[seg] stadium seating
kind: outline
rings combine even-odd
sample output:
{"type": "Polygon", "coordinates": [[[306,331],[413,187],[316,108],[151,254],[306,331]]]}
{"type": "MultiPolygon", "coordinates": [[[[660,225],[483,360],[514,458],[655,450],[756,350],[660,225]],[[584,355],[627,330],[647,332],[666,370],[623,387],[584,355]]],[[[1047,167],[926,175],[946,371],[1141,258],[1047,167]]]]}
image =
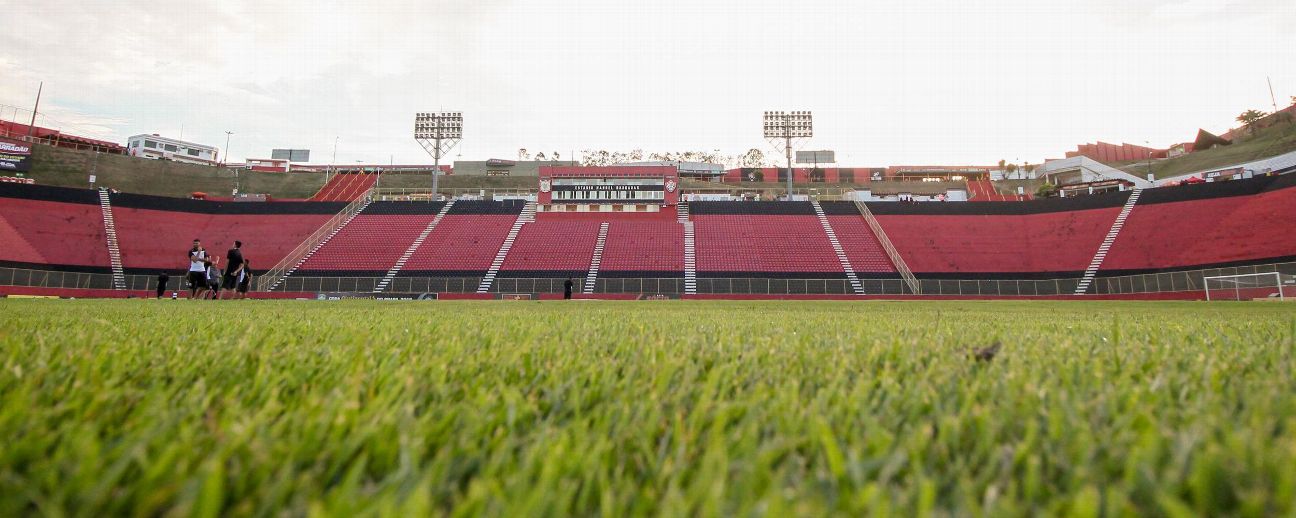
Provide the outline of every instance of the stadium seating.
{"type": "Polygon", "coordinates": [[[509,277],[584,277],[589,268],[599,231],[600,223],[595,221],[551,219],[534,221],[523,225],[501,268],[500,276],[509,277]]]}
{"type": "Polygon", "coordinates": [[[599,275],[603,277],[626,277],[633,276],[656,277],[678,277],[683,275],[684,265],[684,243],[683,226],[673,219],[663,220],[635,220],[611,219],[601,263],[599,275]]]}
{"type": "Polygon", "coordinates": [[[351,201],[357,199],[365,192],[374,186],[379,178],[379,174],[363,173],[336,173],[329,180],[309,201],[351,201]]]}
{"type": "Polygon", "coordinates": [[[822,226],[809,203],[763,202],[700,202],[690,204],[695,227],[698,276],[708,277],[743,277],[769,275],[786,277],[829,278],[844,277],[844,271],[822,226]]]}
{"type": "Polygon", "coordinates": [[[193,239],[200,238],[210,254],[223,256],[236,239],[244,242],[244,256],[251,261],[255,270],[264,270],[272,267],[330,218],[332,214],[215,214],[145,209],[118,206],[113,209],[123,266],[128,272],[141,273],[181,270],[187,267],[186,253],[193,239]]]}
{"type": "Polygon", "coordinates": [[[444,203],[410,202],[373,202],[307,259],[293,274],[299,276],[369,276],[386,274],[433,219],[444,203]]]}
{"type": "Polygon", "coordinates": [[[969,201],[1016,201],[1015,197],[1006,196],[998,192],[991,181],[987,179],[967,180],[970,196],[969,201]]]}
{"type": "Polygon", "coordinates": [[[962,274],[970,278],[993,274],[1048,276],[1060,273],[1074,274],[1083,271],[1094,255],[1119,211],[1119,207],[1098,209],[1015,215],[878,215],[877,220],[910,269],[916,274],[962,274]]]}
{"type": "MultiPolygon", "coordinates": [[[[1105,260],[1103,269],[1113,273],[1244,262],[1296,256],[1296,188],[1284,188],[1253,194],[1158,203],[1156,197],[1135,206],[1105,260]]],[[[1202,190],[1209,189],[1195,186],[1165,188],[1165,192],[1202,190]]]]}
{"type": "Polygon", "coordinates": [[[109,259],[101,210],[99,204],[77,203],[11,198],[3,198],[0,202],[0,262],[18,265],[49,265],[64,269],[79,269],[94,271],[109,268],[109,259]]]}
{"type": "Polygon", "coordinates": [[[884,250],[880,242],[861,215],[832,215],[828,216],[829,221],[854,270],[860,275],[875,274],[895,274],[896,270],[894,265],[884,250]]]}

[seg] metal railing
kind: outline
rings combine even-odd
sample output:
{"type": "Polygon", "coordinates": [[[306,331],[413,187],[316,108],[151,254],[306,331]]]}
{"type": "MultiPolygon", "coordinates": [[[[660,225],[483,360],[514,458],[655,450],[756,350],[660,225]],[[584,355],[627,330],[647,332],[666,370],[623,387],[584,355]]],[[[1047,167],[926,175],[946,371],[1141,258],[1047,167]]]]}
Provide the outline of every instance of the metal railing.
{"type": "Polygon", "coordinates": [[[923,288],[896,249],[866,204],[856,200],[855,205],[877,238],[900,275],[914,294],[921,294],[923,288]]]}
{"type": "Polygon", "coordinates": [[[312,251],[357,213],[367,204],[372,193],[371,189],[347,205],[304,240],[272,268],[257,279],[257,290],[266,291],[274,288],[304,257],[312,251]]]}
{"type": "MultiPolygon", "coordinates": [[[[1152,293],[1199,292],[1205,289],[1204,277],[1279,272],[1287,283],[1296,272],[1296,262],[1103,277],[1096,278],[1088,295],[1110,295],[1152,293]]],[[[1047,279],[918,279],[923,296],[1072,296],[1081,277],[1047,279]]],[[[847,279],[713,278],[698,277],[697,294],[824,295],[849,295],[855,293],[847,279]]],[[[112,274],[52,271],[0,267],[0,285],[87,289],[113,289],[112,274]]],[[[383,277],[308,277],[288,276],[276,291],[313,293],[324,292],[372,292],[383,277]]],[[[618,278],[601,276],[596,280],[594,293],[623,294],[684,294],[684,277],[664,278],[618,278]]],[[[393,293],[475,293],[482,277],[395,277],[385,291],[393,293]]],[[[490,289],[491,293],[562,293],[565,278],[503,278],[497,278],[490,289]]],[[[867,295],[904,295],[913,293],[905,281],[898,278],[865,278],[861,280],[867,295]]],[[[127,290],[154,290],[157,275],[127,274],[126,279],[127,290]]],[[[185,291],[184,271],[171,272],[167,291],[185,291]]],[[[1296,289],[1295,284],[1284,289],[1296,289]]]]}

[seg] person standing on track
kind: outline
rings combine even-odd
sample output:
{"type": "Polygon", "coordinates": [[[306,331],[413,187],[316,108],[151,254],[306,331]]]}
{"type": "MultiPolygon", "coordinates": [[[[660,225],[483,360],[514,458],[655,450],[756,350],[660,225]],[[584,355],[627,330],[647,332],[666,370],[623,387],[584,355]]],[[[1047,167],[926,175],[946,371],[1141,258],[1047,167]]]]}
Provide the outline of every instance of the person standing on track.
{"type": "Polygon", "coordinates": [[[206,267],[207,255],[201,244],[199,239],[194,239],[192,246],[188,254],[189,265],[188,270],[188,280],[190,287],[190,299],[195,299],[199,290],[207,286],[206,273],[206,267]]]}
{"type": "Polygon", "coordinates": [[[564,299],[568,300],[572,298],[574,282],[570,277],[564,283],[564,299]]]}
{"type": "Polygon", "coordinates": [[[241,251],[242,241],[235,240],[233,248],[229,249],[227,253],[227,264],[223,279],[222,291],[218,292],[216,298],[218,299],[223,298],[223,294],[227,292],[231,298],[236,297],[237,293],[236,291],[244,269],[244,259],[241,251]]]}
{"type": "Polygon", "coordinates": [[[165,293],[169,279],[169,275],[164,271],[157,276],[156,296],[158,299],[162,299],[165,293]]]}

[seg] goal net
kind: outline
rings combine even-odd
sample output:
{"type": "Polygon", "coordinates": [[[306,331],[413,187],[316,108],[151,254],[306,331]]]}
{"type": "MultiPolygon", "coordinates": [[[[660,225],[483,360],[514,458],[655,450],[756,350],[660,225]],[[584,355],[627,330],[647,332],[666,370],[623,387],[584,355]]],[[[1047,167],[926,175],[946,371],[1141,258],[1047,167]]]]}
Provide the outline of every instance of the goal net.
{"type": "Polygon", "coordinates": [[[1296,276],[1286,275],[1276,272],[1204,277],[1204,283],[1207,300],[1235,300],[1276,299],[1283,300],[1289,297],[1296,296],[1296,276]]]}

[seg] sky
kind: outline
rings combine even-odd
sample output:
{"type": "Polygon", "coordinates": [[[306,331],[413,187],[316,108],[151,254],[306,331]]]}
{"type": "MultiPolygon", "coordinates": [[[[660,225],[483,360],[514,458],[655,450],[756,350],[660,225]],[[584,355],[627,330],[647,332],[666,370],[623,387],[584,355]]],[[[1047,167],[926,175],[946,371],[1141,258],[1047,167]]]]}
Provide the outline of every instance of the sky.
{"type": "Polygon", "coordinates": [[[701,150],[737,155],[751,148],[781,156],[760,134],[765,110],[812,110],[816,135],[799,148],[836,150],[840,166],[933,165],[990,165],[1002,160],[1033,163],[1060,156],[1078,144],[1100,140],[1164,147],[1193,138],[1198,127],[1221,133],[1246,109],[1273,110],[1266,76],[1282,108],[1296,96],[1296,2],[1289,0],[911,0],[907,1],[787,0],[569,0],[167,1],[0,0],[0,119],[27,121],[39,82],[44,81],[38,125],[123,143],[130,134],[153,133],[223,147],[229,130],[232,159],[268,157],[272,148],[308,148],[315,163],[342,163],[431,163],[411,135],[415,111],[456,110],[464,112],[465,137],[450,159],[516,158],[519,147],[569,157],[584,150],[667,152],[701,150]]]}

